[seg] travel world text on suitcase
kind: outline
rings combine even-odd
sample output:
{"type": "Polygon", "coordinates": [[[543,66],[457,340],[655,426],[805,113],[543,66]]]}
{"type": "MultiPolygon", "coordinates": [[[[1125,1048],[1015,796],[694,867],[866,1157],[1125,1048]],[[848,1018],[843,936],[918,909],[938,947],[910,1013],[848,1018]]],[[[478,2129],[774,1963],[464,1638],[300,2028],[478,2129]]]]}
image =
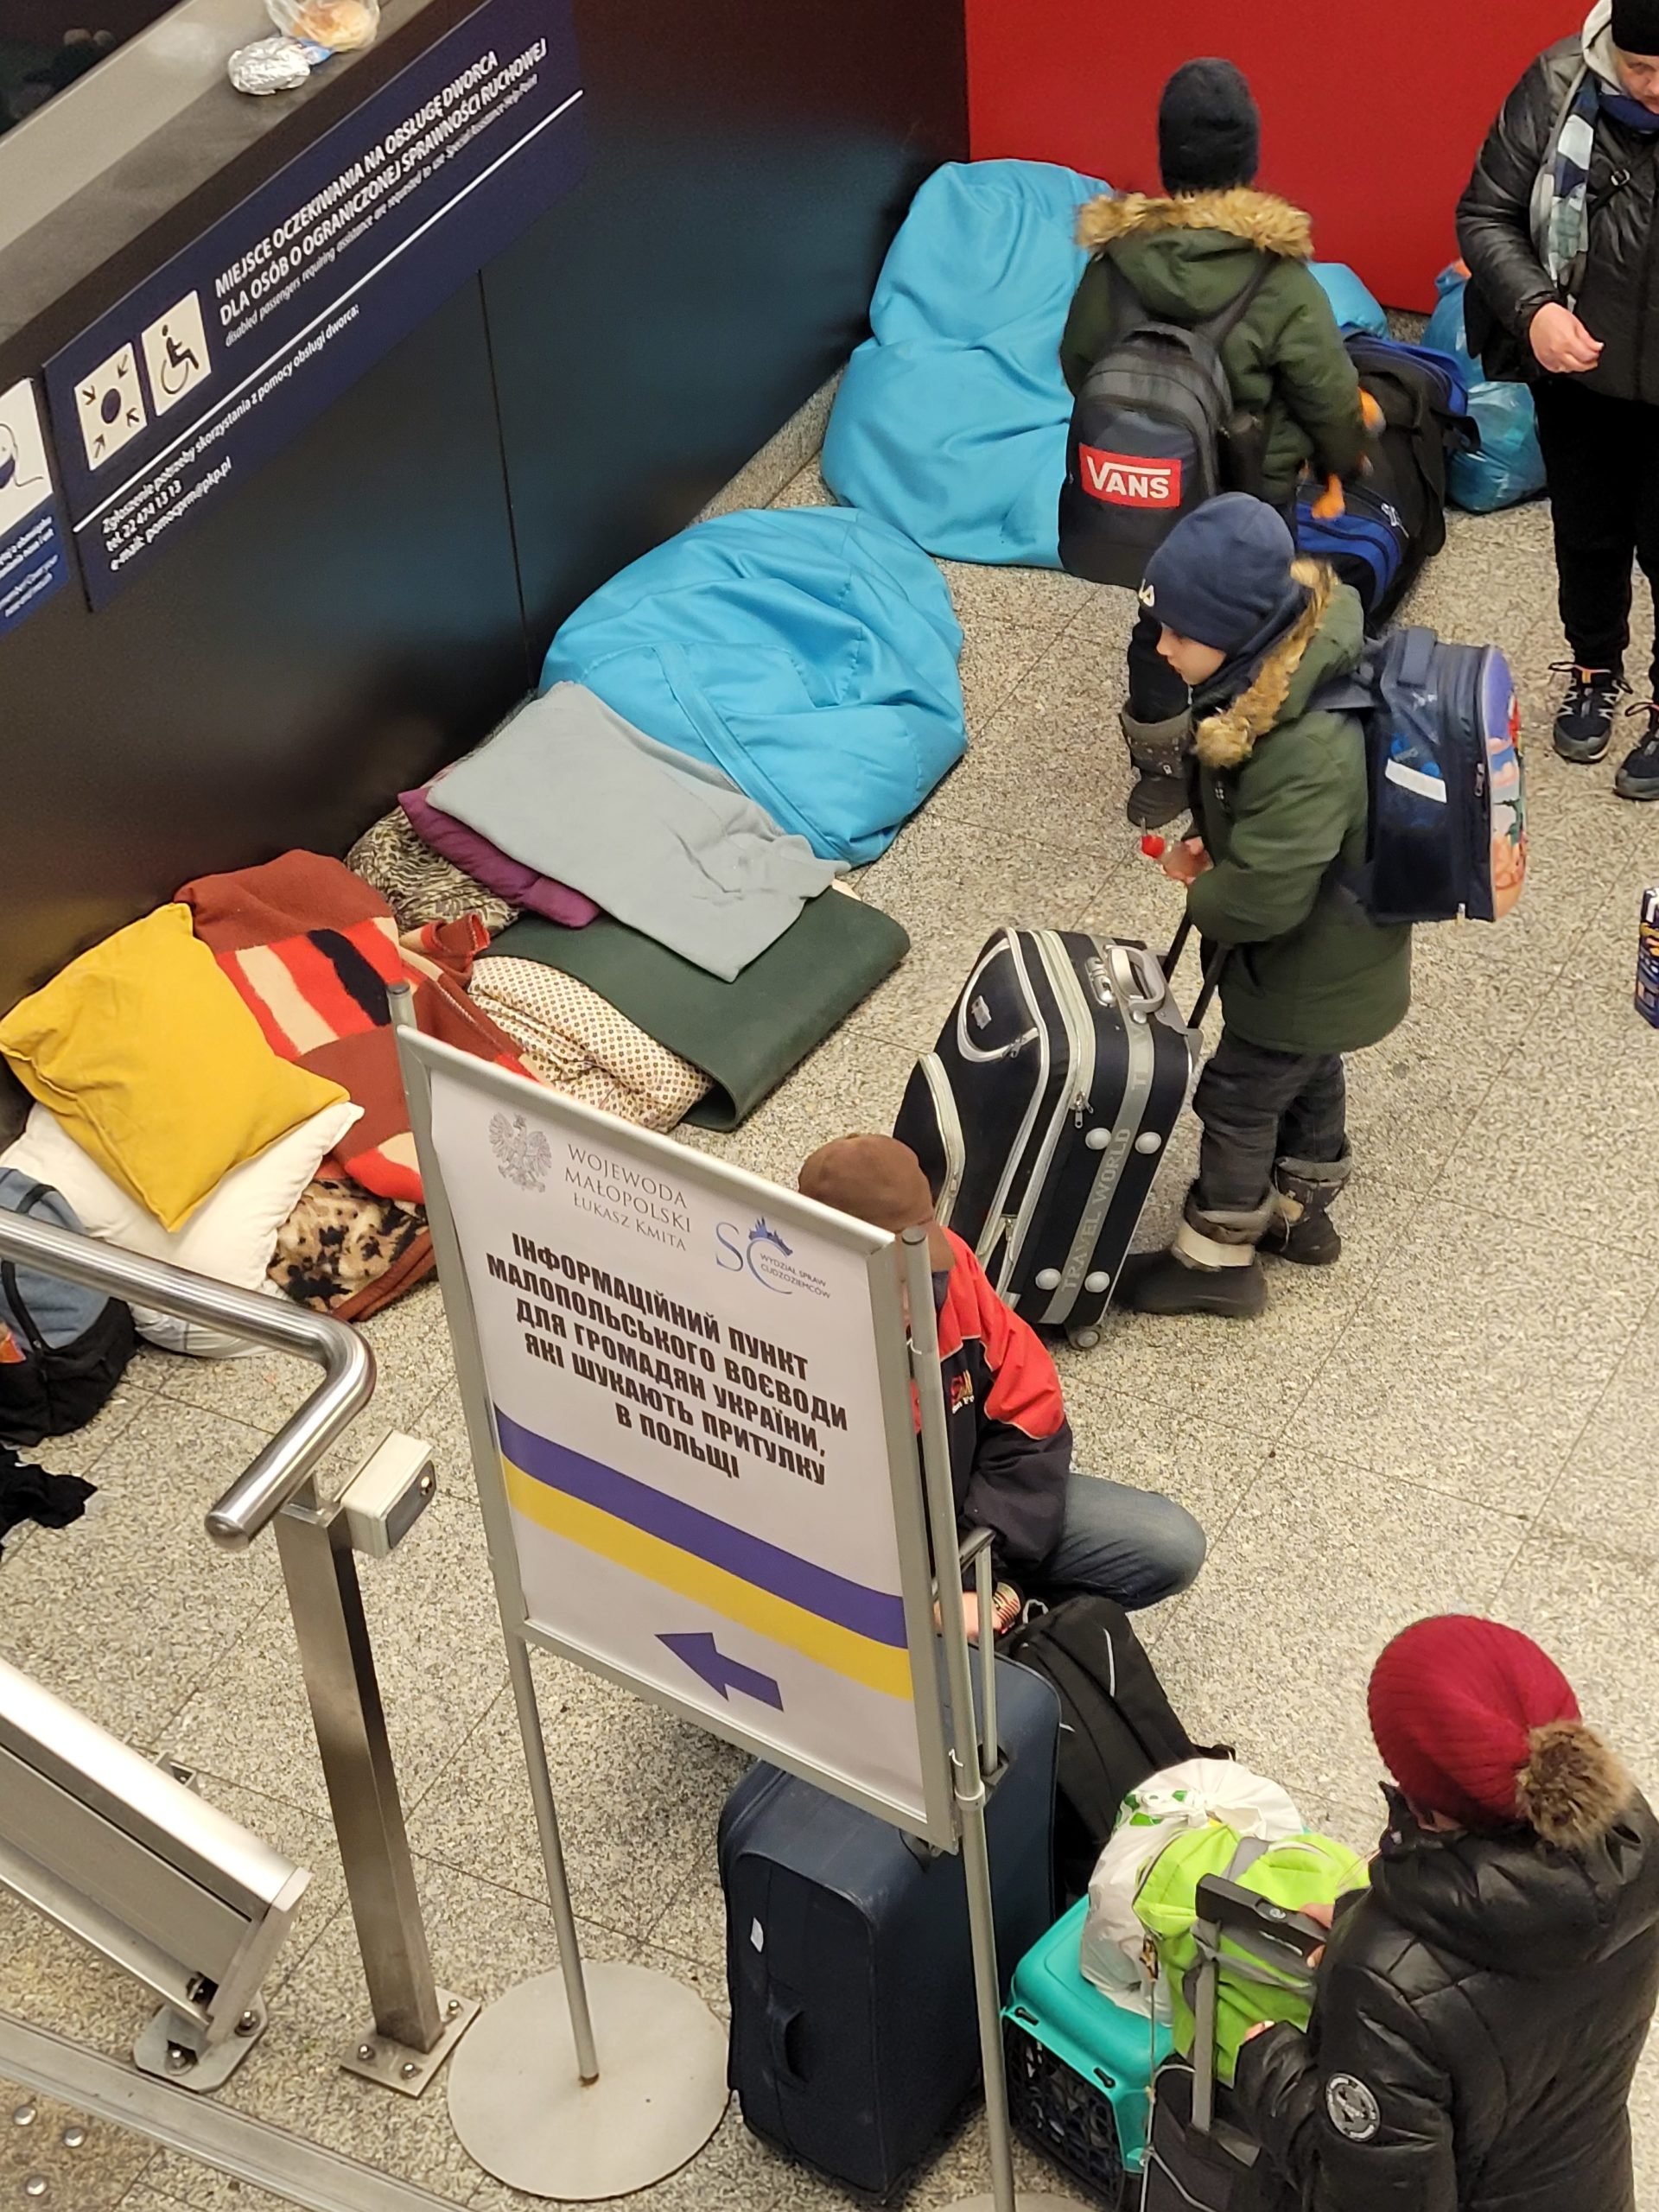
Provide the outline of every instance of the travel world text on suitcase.
{"type": "Polygon", "coordinates": [[[1186,939],[1184,927],[1163,963],[1142,944],[1056,931],[1002,929],[988,940],[932,1051],[918,1063],[901,1105],[894,1134],[916,1152],[935,1192],[938,1217],[973,1249],[996,1290],[1033,1325],[1067,1327],[1075,1344],[1092,1345],[1167,1143],[1197,1075],[1200,1020],[1217,979],[1209,976],[1190,1023],[1176,1010],[1166,980],[1186,939]]]}

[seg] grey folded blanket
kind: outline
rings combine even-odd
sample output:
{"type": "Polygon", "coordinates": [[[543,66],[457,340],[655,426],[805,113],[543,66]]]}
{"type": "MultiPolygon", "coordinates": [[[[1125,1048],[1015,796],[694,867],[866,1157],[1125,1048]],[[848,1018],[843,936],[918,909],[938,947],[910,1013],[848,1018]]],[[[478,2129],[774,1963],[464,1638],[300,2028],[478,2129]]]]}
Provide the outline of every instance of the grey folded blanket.
{"type": "Polygon", "coordinates": [[[842,864],[817,858],[804,838],[785,833],[716,768],[666,747],[632,726],[584,686],[563,683],[523,706],[492,739],[432,786],[429,800],[538,873],[584,892],[609,914],[725,982],[731,982],[796,920],[804,902],[823,891],[842,864]]]}

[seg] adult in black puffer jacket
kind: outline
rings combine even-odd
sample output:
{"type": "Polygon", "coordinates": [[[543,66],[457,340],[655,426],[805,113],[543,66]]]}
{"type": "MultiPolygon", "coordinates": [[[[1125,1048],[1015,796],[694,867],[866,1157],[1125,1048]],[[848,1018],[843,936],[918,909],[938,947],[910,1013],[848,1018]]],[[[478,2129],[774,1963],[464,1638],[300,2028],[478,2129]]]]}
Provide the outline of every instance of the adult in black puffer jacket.
{"type": "MultiPolygon", "coordinates": [[[[1483,149],[1459,211],[1457,235],[1471,276],[1465,303],[1469,338],[1491,377],[1532,381],[1553,507],[1562,621],[1573,652],[1568,691],[1556,725],[1555,748],[1567,760],[1592,763],[1606,753],[1623,693],[1634,558],[1652,583],[1659,577],[1659,0],[1599,0],[1580,35],[1561,41],[1536,60],[1510,96],[1483,149]]],[[[1623,797],[1659,800],[1659,705],[1615,779],[1623,797]]],[[[1659,700],[1659,658],[1655,658],[1650,695],[1659,700]]]]}
{"type": "Polygon", "coordinates": [[[1528,1638],[1490,1621],[1451,1617],[1417,1623],[1383,1652],[1370,1687],[1372,1732],[1402,1793],[1366,1891],[1341,1912],[1319,1973],[1311,2028],[1258,2030],[1242,2051],[1236,2091],[1243,2118],[1308,2212],[1636,2212],[1626,2101],[1659,1992],[1659,1824],[1616,1759],[1580,1719],[1577,1701],[1558,1668],[1528,1638]]]}

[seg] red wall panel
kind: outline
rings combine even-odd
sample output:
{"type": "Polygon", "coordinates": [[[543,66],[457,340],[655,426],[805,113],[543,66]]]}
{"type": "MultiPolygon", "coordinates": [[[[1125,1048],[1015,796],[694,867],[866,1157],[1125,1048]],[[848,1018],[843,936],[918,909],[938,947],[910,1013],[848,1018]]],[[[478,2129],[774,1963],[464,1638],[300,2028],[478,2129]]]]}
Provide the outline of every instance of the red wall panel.
{"type": "Polygon", "coordinates": [[[1381,10],[1238,4],[1238,0],[1190,0],[1144,7],[1116,0],[967,0],[972,143],[975,157],[1018,156],[1064,162],[1123,188],[1156,188],[1154,106],[1163,79],[1185,58],[1209,54],[1230,56],[1249,75],[1264,116],[1262,184],[1311,210],[1319,257],[1351,262],[1388,304],[1414,308],[1433,305],[1434,275],[1453,256],[1453,208],[1493,113],[1531,57],[1582,20],[1575,0],[1395,0],[1381,10]]]}

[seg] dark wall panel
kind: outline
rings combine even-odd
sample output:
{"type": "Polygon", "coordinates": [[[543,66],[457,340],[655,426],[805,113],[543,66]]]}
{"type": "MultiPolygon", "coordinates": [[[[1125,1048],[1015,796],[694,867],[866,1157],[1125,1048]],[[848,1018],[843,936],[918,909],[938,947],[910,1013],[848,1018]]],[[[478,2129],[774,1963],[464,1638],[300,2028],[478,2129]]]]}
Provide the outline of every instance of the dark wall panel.
{"type": "Polygon", "coordinates": [[[296,843],[339,853],[404,784],[474,742],[521,693],[561,617],[607,574],[680,525],[790,416],[858,338],[874,272],[914,186],[938,162],[966,153],[966,94],[960,0],[576,0],[593,159],[588,180],[232,499],[191,526],[102,613],[89,615],[74,586],[0,642],[0,1007],[194,874],[249,863],[296,843]]]}
{"type": "Polygon", "coordinates": [[[211,511],[100,613],[91,614],[73,584],[0,643],[0,755],[6,790],[0,869],[0,1003],[8,1004],[75,950],[167,897],[190,874],[256,862],[296,843],[339,851],[406,779],[487,726],[523,689],[526,668],[479,289],[470,284],[230,500],[211,511]]]}
{"type": "Polygon", "coordinates": [[[532,649],[539,655],[557,623],[597,582],[684,522],[815,390],[859,340],[880,259],[918,183],[938,162],[966,156],[965,43],[961,0],[578,0],[577,21],[596,155],[588,187],[552,210],[486,272],[485,283],[532,649]]]}

